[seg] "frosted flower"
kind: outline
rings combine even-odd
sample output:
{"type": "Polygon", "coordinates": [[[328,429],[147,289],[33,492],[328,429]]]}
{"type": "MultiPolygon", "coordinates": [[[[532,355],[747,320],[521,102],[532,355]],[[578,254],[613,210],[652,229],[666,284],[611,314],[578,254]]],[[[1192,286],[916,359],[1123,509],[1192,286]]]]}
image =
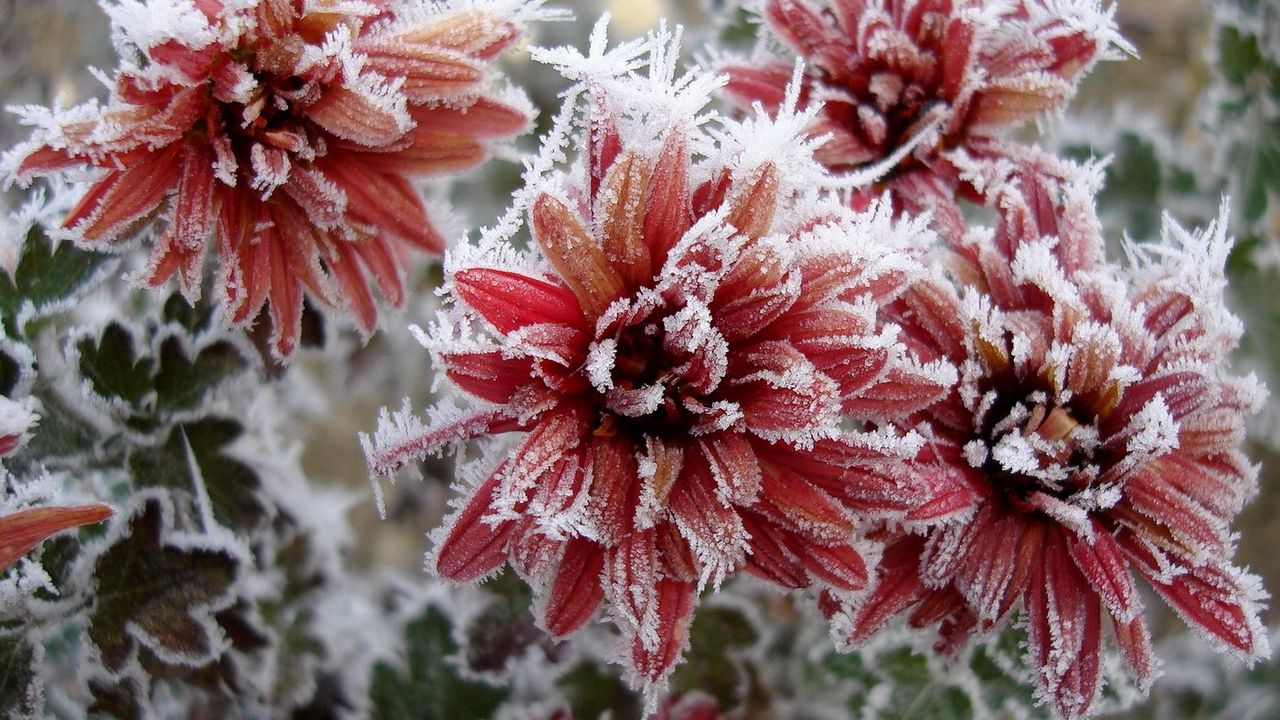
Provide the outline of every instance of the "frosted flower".
{"type": "MultiPolygon", "coordinates": [[[[958,147],[978,156],[1003,155],[1001,132],[1062,107],[1074,93],[1077,80],[1098,60],[1128,46],[1119,38],[1109,13],[1101,11],[1097,0],[1022,0],[1011,2],[968,0],[767,0],[762,11],[767,28],[790,50],[805,60],[807,73],[802,98],[805,103],[825,103],[810,132],[830,135],[816,157],[836,172],[854,170],[905,154],[881,187],[892,190],[900,209],[945,211],[942,221],[959,220],[954,203],[959,181],[946,156],[958,147]]],[[[791,61],[765,58],[726,64],[728,98],[744,107],[758,101],[770,110],[778,106],[791,73],[791,61]]],[[[872,187],[853,199],[860,204],[881,191],[872,187]]]]}
{"type": "Polygon", "coordinates": [[[1228,525],[1255,490],[1256,469],[1242,452],[1243,417],[1260,406],[1264,393],[1253,378],[1232,375],[1226,365],[1241,328],[1223,304],[1223,266],[1229,249],[1224,218],[1195,236],[1168,222],[1163,245],[1134,250],[1134,265],[1126,271],[1102,261],[1089,187],[1053,187],[1021,177],[1000,193],[1001,223],[994,234],[974,234],[956,249],[952,271],[960,290],[939,276],[912,289],[894,309],[909,342],[925,357],[950,357],[961,364],[961,381],[953,394],[918,417],[932,428],[928,451],[942,473],[964,475],[975,496],[972,518],[920,535],[900,536],[884,553],[873,590],[859,602],[829,605],[846,640],[862,641],[894,616],[905,613],[913,626],[939,625],[944,649],[1007,618],[1020,601],[1038,693],[1063,718],[1086,716],[1098,694],[1104,617],[1109,619],[1116,643],[1140,684],[1147,687],[1157,672],[1135,573],[1190,625],[1218,647],[1251,661],[1270,653],[1258,616],[1263,593],[1257,579],[1231,563],[1235,542],[1228,525]]]}
{"type": "Polygon", "coordinates": [[[373,473],[382,475],[456,440],[520,430],[525,435],[469,493],[439,534],[430,565],[441,575],[461,582],[482,578],[509,562],[537,591],[540,620],[552,636],[565,636],[586,623],[603,603],[624,637],[623,655],[651,702],[683,652],[700,589],[742,569],[783,587],[863,588],[868,578],[868,549],[856,532],[863,517],[896,517],[925,522],[947,515],[949,505],[908,464],[919,443],[892,433],[842,431],[842,414],[882,421],[904,416],[940,397],[955,378],[949,367],[913,365],[875,312],[920,272],[904,250],[893,247],[895,230],[886,211],[857,218],[836,201],[802,188],[807,147],[794,135],[753,142],[775,128],[767,120],[706,130],[687,109],[703,103],[680,91],[666,96],[650,82],[697,89],[697,78],[662,79],[662,61],[675,54],[655,38],[650,77],[592,78],[581,140],[586,150],[575,173],[537,183],[527,214],[538,254],[523,260],[461,248],[446,263],[456,313],[442,318],[424,340],[447,375],[478,406],[463,413],[441,411],[425,426],[407,413],[384,417],[375,438],[365,440],[373,473]]]}
{"type": "Polygon", "coordinates": [[[391,306],[403,303],[403,264],[408,248],[438,254],[445,248],[409,178],[461,170],[484,160],[487,140],[519,133],[529,121],[522,100],[504,100],[485,91],[489,63],[519,36],[516,20],[480,3],[428,10],[397,0],[125,0],[106,6],[115,23],[123,58],[105,107],[93,102],[66,110],[22,109],[26,121],[38,127],[32,139],[6,156],[5,167],[18,180],[88,165],[102,170],[64,222],[66,233],[89,248],[114,249],[143,220],[163,208],[163,226],[141,280],[156,287],[177,273],[188,297],[199,295],[204,258],[213,241],[221,258],[217,290],[233,325],[252,322],[265,301],[269,305],[275,353],[287,358],[297,346],[304,287],[323,302],[349,310],[364,333],[372,332],[378,316],[371,281],[391,306]]]}

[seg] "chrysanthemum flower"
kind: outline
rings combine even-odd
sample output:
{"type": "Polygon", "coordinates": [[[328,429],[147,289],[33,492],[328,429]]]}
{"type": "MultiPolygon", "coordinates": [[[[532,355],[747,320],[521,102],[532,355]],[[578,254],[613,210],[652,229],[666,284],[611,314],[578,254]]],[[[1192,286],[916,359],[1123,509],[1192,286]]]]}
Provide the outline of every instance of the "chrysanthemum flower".
{"type": "Polygon", "coordinates": [[[939,623],[943,648],[957,645],[974,630],[999,624],[1020,604],[1038,691],[1062,718],[1085,716],[1098,694],[1104,618],[1139,684],[1147,686],[1157,673],[1135,573],[1187,622],[1219,647],[1251,661],[1270,652],[1258,616],[1262,592],[1257,579],[1231,563],[1235,543],[1228,525],[1255,490],[1256,470],[1241,451],[1244,416],[1257,409],[1265,394],[1253,378],[1232,375],[1226,363],[1242,329],[1223,304],[1223,267],[1229,248],[1223,219],[1196,236],[1168,223],[1162,246],[1133,247],[1134,265],[1126,271],[1105,262],[1092,203],[1097,180],[1092,174],[1062,188],[1016,174],[1000,192],[1001,222],[994,235],[976,233],[956,249],[950,284],[939,275],[914,287],[894,308],[908,341],[924,357],[953,358],[961,367],[961,382],[949,397],[916,418],[929,426],[928,454],[946,473],[963,473],[975,495],[975,511],[968,520],[920,535],[901,536],[885,550],[872,591],[835,612],[837,633],[858,642],[901,613],[917,628],[939,623]]]}
{"type": "MultiPolygon", "coordinates": [[[[774,37],[807,63],[803,101],[825,104],[810,132],[830,136],[815,155],[834,172],[846,172],[901,158],[881,184],[854,197],[859,204],[888,188],[902,211],[935,210],[942,222],[958,221],[954,198],[963,188],[947,155],[958,148],[977,157],[994,158],[1004,155],[1003,131],[1062,107],[1073,94],[1079,78],[1097,61],[1126,46],[1097,0],[1023,0],[993,3],[977,0],[770,0],[764,4],[763,19],[774,37]]],[[[792,60],[772,59],[762,52],[751,62],[729,62],[728,98],[744,107],[758,101],[770,109],[778,107],[791,72],[792,60]]]]}
{"type": "Polygon", "coordinates": [[[520,35],[515,19],[474,3],[465,9],[427,8],[406,0],[125,0],[105,6],[115,22],[123,56],[106,106],[93,102],[67,110],[23,109],[27,121],[39,127],[31,140],[10,153],[4,165],[18,181],[83,165],[102,169],[63,224],[69,236],[93,249],[112,249],[162,206],[164,223],[141,280],[158,286],[177,273],[187,296],[199,294],[204,257],[215,238],[221,264],[216,287],[232,324],[252,322],[265,301],[269,305],[275,353],[286,357],[296,349],[304,287],[323,302],[347,309],[366,334],[376,325],[377,311],[370,280],[392,306],[403,302],[403,262],[408,248],[439,254],[445,248],[409,178],[470,168],[486,157],[486,141],[520,132],[529,118],[522,99],[487,93],[488,65],[520,35]]]}
{"type": "MultiPolygon", "coordinates": [[[[940,398],[955,377],[950,366],[913,364],[876,312],[920,272],[901,245],[921,226],[895,227],[886,211],[860,217],[807,187],[818,170],[799,134],[808,118],[789,114],[707,129],[696,115],[713,83],[699,76],[671,79],[673,50],[661,36],[651,40],[651,78],[589,76],[582,160],[575,174],[534,183],[527,214],[538,252],[524,262],[461,248],[447,259],[449,293],[458,307],[423,338],[438,363],[474,406],[461,414],[440,412],[425,426],[406,412],[383,418],[374,440],[365,439],[373,473],[386,474],[453,441],[517,430],[525,435],[491,467],[439,533],[431,567],[457,582],[481,578],[508,562],[538,591],[540,620],[551,634],[564,637],[586,623],[603,602],[625,639],[625,658],[652,700],[683,651],[699,590],[743,569],[784,587],[864,588],[870,562],[857,531],[862,518],[889,516],[927,523],[952,511],[946,488],[927,486],[909,465],[919,443],[888,431],[842,431],[842,415],[881,422],[904,416],[940,398]],[[475,319],[492,339],[475,336],[475,319]]],[[[610,66],[617,56],[592,56],[564,72],[610,66]]]]}

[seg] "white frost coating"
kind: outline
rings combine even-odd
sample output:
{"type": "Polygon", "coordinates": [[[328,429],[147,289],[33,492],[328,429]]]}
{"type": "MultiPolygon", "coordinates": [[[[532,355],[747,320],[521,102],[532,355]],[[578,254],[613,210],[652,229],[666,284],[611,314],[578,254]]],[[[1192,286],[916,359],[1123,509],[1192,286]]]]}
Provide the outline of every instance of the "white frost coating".
{"type": "Polygon", "coordinates": [[[1126,438],[1126,456],[1117,465],[1122,466],[1121,471],[1132,470],[1174,450],[1179,446],[1179,424],[1169,410],[1162,396],[1158,394],[1135,415],[1119,437],[1126,438]]]}
{"type": "MultiPolygon", "coordinates": [[[[174,41],[190,49],[200,49],[219,39],[216,29],[191,0],[115,0],[110,4],[103,4],[103,8],[120,33],[144,52],[170,41],[174,41]]],[[[234,12],[223,12],[230,16],[234,12]]]]}
{"type": "Polygon", "coordinates": [[[12,400],[6,397],[0,396],[0,452],[5,455],[10,454],[24,446],[31,436],[31,431],[38,421],[38,417],[35,413],[34,399],[28,398],[18,401],[12,400]]]}
{"type": "Polygon", "coordinates": [[[604,393],[613,388],[613,371],[616,360],[617,342],[614,338],[604,338],[593,343],[588,352],[586,371],[591,383],[599,392],[604,393]]]}

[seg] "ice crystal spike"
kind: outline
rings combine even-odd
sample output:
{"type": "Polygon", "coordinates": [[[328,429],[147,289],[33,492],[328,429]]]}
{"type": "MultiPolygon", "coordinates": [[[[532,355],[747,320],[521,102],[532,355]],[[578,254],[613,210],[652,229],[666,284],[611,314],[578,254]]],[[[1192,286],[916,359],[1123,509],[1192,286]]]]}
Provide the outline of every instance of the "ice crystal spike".
{"type": "Polygon", "coordinates": [[[728,122],[699,112],[716,83],[696,74],[676,78],[670,62],[677,50],[670,34],[660,30],[648,39],[649,75],[614,73],[620,60],[595,42],[590,57],[548,54],[583,83],[567,94],[584,112],[565,112],[549,139],[576,135],[583,152],[573,173],[541,175],[530,188],[527,215],[539,262],[513,261],[511,253],[464,247],[448,257],[448,286],[453,303],[424,341],[472,409],[438,412],[432,420],[386,416],[368,445],[372,471],[384,474],[461,439],[517,430],[525,435],[468,494],[439,533],[431,567],[456,582],[483,578],[509,562],[538,593],[542,625],[555,637],[573,633],[604,608],[623,636],[622,656],[652,708],[683,652],[700,591],[742,570],[787,588],[814,586],[853,591],[867,586],[877,550],[858,535],[861,517],[898,518],[947,504],[939,498],[956,488],[922,482],[910,462],[920,447],[917,436],[842,430],[844,412],[876,423],[907,417],[942,397],[956,378],[947,363],[916,364],[875,314],[923,272],[910,251],[924,231],[920,223],[895,223],[886,207],[856,215],[810,182],[820,171],[795,116],[728,122]],[[457,331],[473,322],[487,327],[493,339],[487,347],[457,331]]]}
{"type": "MultiPolygon", "coordinates": [[[[1103,11],[1096,0],[1065,1],[1039,0],[991,3],[980,0],[870,0],[766,0],[762,16],[770,33],[807,64],[800,104],[822,108],[810,126],[810,134],[828,138],[815,155],[824,165],[858,183],[880,179],[879,184],[853,193],[856,206],[888,188],[902,211],[933,210],[948,230],[962,224],[954,201],[961,181],[949,157],[958,150],[993,160],[1006,154],[1000,134],[1011,127],[1062,109],[1080,79],[1097,60],[1114,57],[1130,47],[1119,37],[1109,11],[1103,11]],[[898,166],[882,181],[886,163],[898,166]]],[[[757,102],[772,111],[781,106],[792,70],[792,60],[766,57],[749,62],[731,61],[722,66],[730,79],[726,89],[729,100],[744,109],[757,102]]]]}
{"type": "Polygon", "coordinates": [[[1257,579],[1232,563],[1235,542],[1229,525],[1255,490],[1256,469],[1241,451],[1244,418],[1259,407],[1265,393],[1254,379],[1231,374],[1227,360],[1239,337],[1239,324],[1223,304],[1223,266],[1229,245],[1221,221],[1196,234],[1167,222],[1163,244],[1132,251],[1135,261],[1127,270],[1104,260],[1088,190],[1021,175],[999,188],[1000,225],[994,233],[974,233],[958,248],[951,282],[940,273],[914,286],[890,307],[909,344],[924,357],[950,358],[961,366],[961,380],[950,396],[912,419],[929,425],[932,434],[926,453],[939,474],[960,477],[974,512],[965,520],[916,534],[893,534],[870,591],[833,614],[846,641],[860,642],[898,614],[917,627],[938,625],[941,649],[952,650],[973,633],[1004,623],[1020,604],[1038,694],[1062,719],[1088,716],[1099,693],[1105,620],[1140,687],[1149,686],[1157,671],[1136,578],[1142,578],[1168,606],[1217,647],[1251,662],[1270,653],[1258,615],[1264,595],[1257,579]]]}
{"type": "Polygon", "coordinates": [[[220,259],[216,291],[228,317],[235,326],[252,322],[265,302],[272,320],[274,353],[286,358],[296,350],[304,291],[349,313],[365,335],[378,321],[374,285],[386,303],[398,307],[404,300],[403,266],[409,249],[440,254],[445,246],[410,179],[462,170],[484,161],[490,141],[523,131],[531,115],[523,99],[489,91],[491,60],[520,36],[520,23],[539,3],[475,3],[424,10],[395,2],[294,2],[290,0],[131,0],[106,6],[117,27],[122,59],[106,106],[90,103],[67,110],[23,109],[28,121],[37,126],[33,138],[7,155],[5,167],[17,181],[86,165],[101,171],[63,223],[66,234],[92,249],[115,248],[145,219],[160,216],[162,228],[140,280],[157,287],[176,275],[189,298],[200,294],[204,259],[214,247],[220,259]]]}

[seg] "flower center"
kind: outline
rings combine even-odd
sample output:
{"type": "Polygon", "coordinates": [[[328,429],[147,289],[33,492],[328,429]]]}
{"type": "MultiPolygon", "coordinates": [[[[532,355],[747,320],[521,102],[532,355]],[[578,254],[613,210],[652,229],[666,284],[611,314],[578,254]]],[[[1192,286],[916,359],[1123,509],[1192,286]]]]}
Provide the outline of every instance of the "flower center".
{"type": "Polygon", "coordinates": [[[628,327],[621,332],[617,340],[616,358],[613,370],[613,383],[615,387],[634,389],[651,385],[659,381],[661,372],[665,369],[665,353],[662,346],[665,333],[660,322],[651,321],[628,327]]]}
{"type": "Polygon", "coordinates": [[[971,464],[982,469],[996,490],[1016,509],[1032,511],[1042,506],[1037,496],[1065,500],[1090,486],[1099,474],[1094,456],[1098,446],[1097,430],[1091,425],[1092,420],[1068,403],[1055,402],[1044,389],[1023,394],[1012,392],[987,394],[984,398],[989,407],[980,420],[977,438],[966,446],[965,450],[971,464]]]}
{"type": "Polygon", "coordinates": [[[711,324],[704,307],[693,305],[673,309],[655,295],[642,294],[630,308],[620,313],[600,335],[589,352],[586,370],[592,384],[600,395],[601,429],[605,432],[624,430],[637,434],[668,435],[693,432],[697,427],[714,425],[728,409],[724,403],[716,403],[708,397],[717,389],[725,371],[727,346],[723,337],[711,324]]]}

